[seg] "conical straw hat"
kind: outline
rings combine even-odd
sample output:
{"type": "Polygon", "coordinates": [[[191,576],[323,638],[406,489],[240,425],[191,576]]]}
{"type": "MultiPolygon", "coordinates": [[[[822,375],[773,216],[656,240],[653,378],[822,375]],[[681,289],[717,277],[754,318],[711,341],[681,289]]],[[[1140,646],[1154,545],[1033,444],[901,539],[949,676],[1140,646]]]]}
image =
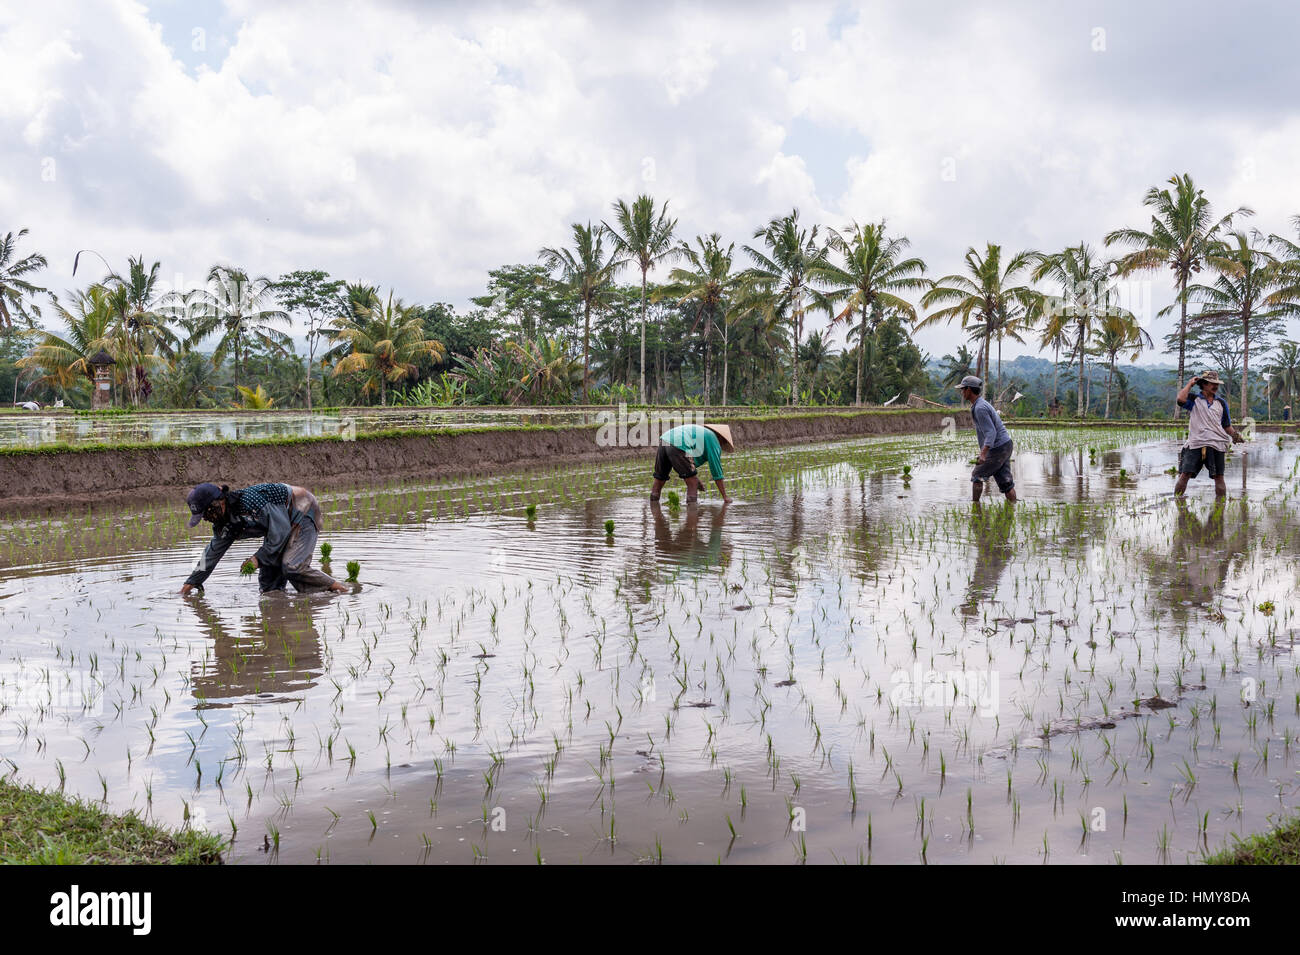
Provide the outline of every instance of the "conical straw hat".
{"type": "Polygon", "coordinates": [[[729,452],[734,452],[735,448],[733,443],[729,426],[718,424],[706,424],[703,426],[712,431],[718,437],[723,449],[729,452]]]}

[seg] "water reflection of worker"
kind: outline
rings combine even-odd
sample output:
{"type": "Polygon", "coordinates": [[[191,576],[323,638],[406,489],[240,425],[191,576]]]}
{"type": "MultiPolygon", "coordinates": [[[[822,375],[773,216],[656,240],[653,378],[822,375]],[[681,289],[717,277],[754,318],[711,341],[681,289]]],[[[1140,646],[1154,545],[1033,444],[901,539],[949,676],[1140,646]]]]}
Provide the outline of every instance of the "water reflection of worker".
{"type": "Polygon", "coordinates": [[[278,483],[264,483],[233,491],[228,486],[205,483],[195,487],[186,499],[192,515],[189,526],[194,527],[202,520],[208,520],[214,527],[213,537],[181,589],[181,594],[187,596],[203,585],[229,547],[238,539],[264,538],[263,544],[249,562],[258,570],[260,591],[282,590],[291,582],[298,591],[326,589],[335,592],[346,592],[350,588],[311,566],[318,535],[322,525],[321,511],[314,495],[305,488],[278,483]]]}
{"type": "Polygon", "coordinates": [[[1222,585],[1235,554],[1233,549],[1225,545],[1225,501],[1217,498],[1204,521],[1198,518],[1182,497],[1178,497],[1176,525],[1172,541],[1172,551],[1180,566],[1186,569],[1185,586],[1193,593],[1206,598],[1222,585]]]}
{"type": "Polygon", "coordinates": [[[700,484],[697,467],[707,461],[713,479],[724,502],[731,502],[726,490],[721,460],[721,451],[734,452],[729,426],[723,425],[685,424],[661,434],[656,456],[650,500],[656,502],[664,485],[675,471],[686,482],[688,503],[696,502],[700,484]]]}
{"type": "Polygon", "coordinates": [[[962,614],[967,617],[977,615],[980,603],[989,599],[996,593],[1002,575],[1013,553],[1010,538],[1013,525],[1010,508],[986,509],[978,502],[972,504],[972,541],[976,548],[970,583],[967,588],[964,601],[960,608],[962,614]]]}
{"type": "Polygon", "coordinates": [[[309,598],[291,598],[284,596],[262,602],[257,614],[245,614],[236,626],[227,628],[218,612],[201,596],[186,603],[195,610],[205,635],[212,640],[212,658],[192,663],[191,692],[202,701],[225,700],[267,693],[282,694],[297,692],[314,686],[323,673],[320,635],[314,625],[309,598]]]}
{"type": "Polygon", "coordinates": [[[680,555],[692,558],[692,562],[713,566],[726,563],[730,549],[725,543],[723,532],[728,505],[724,503],[721,507],[688,509],[679,527],[675,532],[658,503],[652,503],[651,510],[654,521],[655,545],[659,554],[680,555]],[[701,513],[706,510],[710,515],[709,531],[707,541],[700,538],[699,524],[701,513]]]}

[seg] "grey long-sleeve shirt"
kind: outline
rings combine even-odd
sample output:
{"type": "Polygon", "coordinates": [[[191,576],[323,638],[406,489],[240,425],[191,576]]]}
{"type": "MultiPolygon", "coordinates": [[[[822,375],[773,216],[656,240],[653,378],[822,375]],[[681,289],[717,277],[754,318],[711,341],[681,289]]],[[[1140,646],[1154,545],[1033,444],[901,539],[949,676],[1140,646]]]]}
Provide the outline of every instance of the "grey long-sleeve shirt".
{"type": "Polygon", "coordinates": [[[980,448],[994,449],[1012,440],[995,408],[981,395],[972,405],[971,411],[977,433],[980,448]]]}
{"type": "Polygon", "coordinates": [[[273,566],[278,563],[299,511],[292,508],[293,490],[290,485],[278,483],[261,483],[231,493],[227,503],[227,521],[214,527],[214,534],[187,580],[187,584],[201,587],[226,552],[236,540],[261,537],[265,540],[255,555],[260,565],[273,566]]]}

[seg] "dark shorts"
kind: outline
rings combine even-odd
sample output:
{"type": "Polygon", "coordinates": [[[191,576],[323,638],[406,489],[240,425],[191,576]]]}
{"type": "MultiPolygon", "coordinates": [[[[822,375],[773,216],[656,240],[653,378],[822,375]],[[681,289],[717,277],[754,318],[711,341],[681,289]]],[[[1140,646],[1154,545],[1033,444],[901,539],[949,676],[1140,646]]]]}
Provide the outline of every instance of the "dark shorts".
{"type": "Polygon", "coordinates": [[[982,463],[976,465],[971,472],[972,482],[979,482],[991,477],[995,479],[999,488],[1004,494],[1015,487],[1010,465],[1014,441],[1007,441],[1003,445],[990,449],[986,460],[982,463]]]}
{"type": "Polygon", "coordinates": [[[1190,449],[1185,448],[1180,451],[1179,472],[1195,478],[1204,466],[1212,479],[1224,476],[1226,464],[1226,452],[1209,447],[1204,448],[1190,449]]]}
{"type": "Polygon", "coordinates": [[[668,481],[672,470],[684,479],[697,476],[697,470],[692,460],[680,449],[664,444],[660,444],[657,451],[654,470],[654,479],[658,481],[668,481]]]}

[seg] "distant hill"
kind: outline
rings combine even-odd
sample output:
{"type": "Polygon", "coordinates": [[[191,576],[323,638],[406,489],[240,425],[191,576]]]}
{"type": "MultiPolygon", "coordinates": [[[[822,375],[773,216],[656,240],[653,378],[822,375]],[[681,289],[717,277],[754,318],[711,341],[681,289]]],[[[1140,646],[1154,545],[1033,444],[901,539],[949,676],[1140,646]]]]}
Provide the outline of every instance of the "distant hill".
{"type": "MultiPolygon", "coordinates": [[[[1162,417],[1168,415],[1177,386],[1175,366],[1135,365],[1122,361],[1116,364],[1116,373],[1111,392],[1111,417],[1162,417]]],[[[1044,412],[1052,396],[1054,365],[1051,359],[1029,356],[1002,361],[1000,375],[994,358],[993,384],[999,392],[1008,392],[1008,399],[1018,391],[1024,395],[1016,404],[1017,414],[1034,415],[1044,412]]],[[[1107,368],[1103,365],[1086,365],[1085,378],[1091,382],[1088,388],[1088,414],[1101,416],[1105,410],[1107,368]]],[[[1062,366],[1057,375],[1057,393],[1068,414],[1077,407],[1077,366],[1062,366]]],[[[945,368],[943,361],[933,358],[925,365],[934,386],[933,399],[956,404],[957,396],[950,388],[945,395],[939,387],[945,368]]]]}

